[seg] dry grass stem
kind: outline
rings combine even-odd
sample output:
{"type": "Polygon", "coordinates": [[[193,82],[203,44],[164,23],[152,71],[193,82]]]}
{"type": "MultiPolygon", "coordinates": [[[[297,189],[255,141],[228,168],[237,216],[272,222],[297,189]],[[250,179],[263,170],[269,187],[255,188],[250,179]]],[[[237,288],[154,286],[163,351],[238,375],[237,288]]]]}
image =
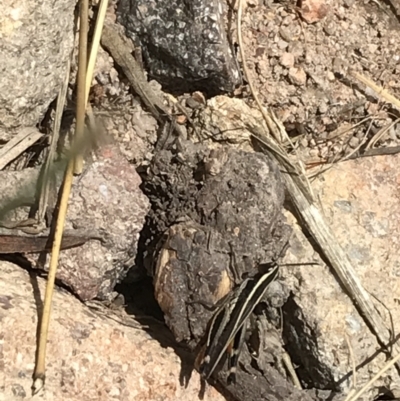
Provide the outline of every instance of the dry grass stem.
{"type": "Polygon", "coordinates": [[[397,119],[388,125],[385,126],[380,129],[373,137],[367,145],[365,149],[366,150],[373,148],[375,145],[383,136],[387,132],[393,127],[400,121],[400,118],[397,118],[397,119]]]}
{"type": "Polygon", "coordinates": [[[377,95],[381,97],[386,101],[390,103],[394,106],[399,110],[400,110],[400,100],[398,100],[395,96],[391,95],[388,91],[374,83],[373,81],[359,73],[355,71],[349,71],[350,75],[357,79],[361,82],[369,87],[375,91],[377,95]]]}
{"type": "Polygon", "coordinates": [[[48,203],[50,188],[50,173],[55,159],[61,124],[62,117],[66,100],[70,74],[70,67],[71,61],[68,59],[66,70],[65,78],[60,89],[57,100],[56,111],[51,139],[49,149],[47,153],[45,162],[41,172],[41,178],[39,182],[41,186],[40,191],[37,220],[40,224],[44,219],[48,203]]]}
{"type": "Polygon", "coordinates": [[[294,386],[300,390],[302,389],[302,387],[292,363],[290,356],[286,351],[282,355],[282,360],[285,367],[292,381],[294,386]]]}
{"type": "MultiPolygon", "coordinates": [[[[88,0],[80,0],[79,36],[78,72],[77,75],[77,92],[76,115],[76,123],[75,140],[81,143],[84,133],[86,106],[86,84],[87,60],[88,28],[89,30],[88,0]]],[[[83,167],[83,154],[79,152],[75,155],[74,172],[76,174],[81,174],[83,167]]]]}
{"type": "MultiPolygon", "coordinates": [[[[72,185],[74,168],[79,170],[79,164],[83,159],[70,157],[67,168],[65,172],[61,198],[59,208],[52,247],[48,277],[40,325],[39,340],[36,364],[33,377],[33,394],[37,394],[44,386],[45,382],[45,364],[46,350],[51,312],[51,307],[59,255],[68,205],[68,201],[70,194],[72,185]]],[[[88,22],[88,0],[81,0],[80,7],[80,27],[79,48],[77,90],[77,103],[75,135],[73,143],[80,143],[83,139],[83,135],[85,115],[85,90],[86,68],[87,44],[88,22]]]]}
{"type": "Polygon", "coordinates": [[[87,67],[86,81],[85,90],[85,107],[87,104],[90,90],[96,61],[102,33],[109,0],[101,0],[98,11],[92,43],[91,48],[89,59],[87,67]]]}
{"type": "Polygon", "coordinates": [[[357,393],[350,398],[348,400],[346,397],[346,401],[355,401],[372,386],[374,382],[378,380],[383,374],[400,360],[400,353],[399,353],[394,357],[390,360],[390,361],[386,363],[384,367],[365,384],[357,393]]]}
{"type": "Polygon", "coordinates": [[[19,156],[27,149],[31,146],[41,138],[43,137],[43,134],[39,132],[36,128],[24,128],[15,136],[0,149],[0,170],[7,166],[8,164],[19,156]]]}
{"type": "Polygon", "coordinates": [[[357,381],[356,370],[356,364],[353,349],[349,338],[347,334],[348,333],[345,333],[345,337],[347,345],[349,350],[349,354],[352,366],[352,370],[353,376],[352,381],[352,385],[348,394],[347,395],[346,399],[343,401],[347,401],[355,394],[356,390],[357,381]]]}
{"type": "Polygon", "coordinates": [[[32,388],[33,394],[37,394],[44,386],[45,382],[45,364],[46,350],[51,311],[51,306],[54,289],[58,261],[67,209],[68,201],[72,184],[73,176],[73,170],[74,160],[71,158],[68,164],[68,167],[65,173],[64,184],[62,188],[62,195],[59,207],[59,212],[54,237],[54,241],[52,247],[50,263],[45,295],[42,315],[41,317],[39,339],[36,364],[33,379],[34,380],[32,388]]]}

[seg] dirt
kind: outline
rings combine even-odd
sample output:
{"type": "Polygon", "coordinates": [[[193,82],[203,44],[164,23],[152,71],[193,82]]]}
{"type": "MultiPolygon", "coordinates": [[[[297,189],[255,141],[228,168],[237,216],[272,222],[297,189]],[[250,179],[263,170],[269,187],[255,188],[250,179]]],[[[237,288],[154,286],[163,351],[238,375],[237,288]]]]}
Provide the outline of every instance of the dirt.
{"type": "MultiPolygon", "coordinates": [[[[400,20],[388,2],[374,1],[334,0],[304,1],[300,7],[293,1],[275,2],[267,0],[262,1],[248,0],[243,16],[242,31],[246,57],[251,79],[264,105],[270,107],[284,124],[306,162],[312,163],[339,158],[352,152],[361,145],[365,146],[381,128],[395,122],[398,115],[374,93],[349,75],[349,67],[367,77],[396,96],[400,96],[399,74],[400,46],[399,38],[400,20]],[[320,13],[315,23],[307,23],[302,16],[312,2],[320,13]]],[[[400,124],[396,123],[377,141],[377,146],[392,146],[400,143],[400,124]]],[[[248,97],[247,89],[240,91],[241,96],[248,97]]]]}

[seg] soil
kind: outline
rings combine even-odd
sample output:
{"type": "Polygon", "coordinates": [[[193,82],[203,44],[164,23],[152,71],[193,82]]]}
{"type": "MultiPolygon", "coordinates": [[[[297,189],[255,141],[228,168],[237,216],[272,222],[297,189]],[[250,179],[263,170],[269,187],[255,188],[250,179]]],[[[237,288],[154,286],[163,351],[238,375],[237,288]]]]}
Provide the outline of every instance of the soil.
{"type": "MultiPolygon", "coordinates": [[[[283,123],[308,164],[340,158],[367,144],[382,127],[395,123],[377,142],[377,146],[392,146],[399,144],[400,126],[396,121],[399,116],[371,90],[350,76],[349,68],[362,74],[395,96],[400,97],[400,87],[398,77],[400,70],[400,45],[399,41],[400,19],[393,2],[341,0],[305,0],[297,4],[292,1],[281,2],[248,0],[243,16],[242,33],[250,76],[263,104],[271,108],[283,123]],[[309,8],[314,8],[314,23],[307,23],[309,8]]],[[[247,96],[247,89],[241,91],[241,96],[247,96]]]]}

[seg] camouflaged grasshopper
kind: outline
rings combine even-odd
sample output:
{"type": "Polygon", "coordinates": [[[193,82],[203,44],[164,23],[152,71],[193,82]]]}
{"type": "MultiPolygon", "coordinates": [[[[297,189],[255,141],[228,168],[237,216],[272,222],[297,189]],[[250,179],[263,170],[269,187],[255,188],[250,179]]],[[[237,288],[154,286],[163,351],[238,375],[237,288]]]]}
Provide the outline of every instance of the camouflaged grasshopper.
{"type": "Polygon", "coordinates": [[[247,323],[249,317],[258,303],[260,302],[268,287],[277,278],[279,266],[276,261],[262,266],[267,269],[263,274],[253,277],[247,278],[236,288],[229,293],[217,310],[209,322],[205,338],[205,344],[200,353],[201,358],[199,366],[199,371],[203,378],[207,380],[213,373],[225,352],[228,352],[228,366],[229,372],[228,383],[235,383],[236,379],[236,371],[240,353],[244,341],[247,323]]]}

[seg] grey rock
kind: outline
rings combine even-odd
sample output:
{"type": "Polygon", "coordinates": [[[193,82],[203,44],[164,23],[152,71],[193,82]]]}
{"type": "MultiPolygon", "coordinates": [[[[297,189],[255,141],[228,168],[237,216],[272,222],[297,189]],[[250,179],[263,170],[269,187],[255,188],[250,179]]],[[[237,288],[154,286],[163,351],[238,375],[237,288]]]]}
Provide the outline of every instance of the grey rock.
{"type": "Polygon", "coordinates": [[[211,95],[232,91],[241,81],[238,66],[226,36],[222,2],[218,0],[171,0],[167,2],[163,0],[121,0],[118,7],[119,21],[125,26],[127,34],[133,38],[136,43],[140,44],[147,68],[151,77],[157,80],[168,90],[174,92],[183,92],[201,90],[211,95]]]}
{"type": "MultiPolygon", "coordinates": [[[[34,203],[34,196],[36,189],[36,184],[39,174],[39,169],[28,168],[21,171],[16,171],[6,170],[0,172],[0,180],[1,184],[0,191],[0,210],[5,211],[16,208],[20,206],[31,205],[34,203]]],[[[6,217],[0,213],[0,219],[6,217]]]]}
{"type": "Polygon", "coordinates": [[[73,45],[73,34],[74,12],[76,0],[60,0],[55,2],[51,0],[20,2],[5,0],[2,4],[2,11],[0,17],[0,52],[1,56],[0,73],[0,140],[7,142],[20,127],[36,125],[47,109],[50,103],[55,99],[66,70],[66,63],[73,45]]]}
{"type": "MultiPolygon", "coordinates": [[[[108,145],[99,149],[96,161],[88,165],[80,177],[75,180],[72,190],[66,225],[66,229],[77,229],[89,234],[99,235],[103,240],[93,239],[78,247],[62,251],[59,258],[59,265],[57,273],[57,279],[70,288],[80,299],[85,301],[97,298],[110,301],[114,296],[113,290],[115,285],[124,278],[136,255],[140,232],[144,224],[146,215],[150,207],[149,201],[143,194],[140,189],[141,180],[133,165],[124,159],[116,146],[108,145]]],[[[32,258],[32,263],[37,263],[37,267],[42,267],[36,256],[32,258]]]]}

